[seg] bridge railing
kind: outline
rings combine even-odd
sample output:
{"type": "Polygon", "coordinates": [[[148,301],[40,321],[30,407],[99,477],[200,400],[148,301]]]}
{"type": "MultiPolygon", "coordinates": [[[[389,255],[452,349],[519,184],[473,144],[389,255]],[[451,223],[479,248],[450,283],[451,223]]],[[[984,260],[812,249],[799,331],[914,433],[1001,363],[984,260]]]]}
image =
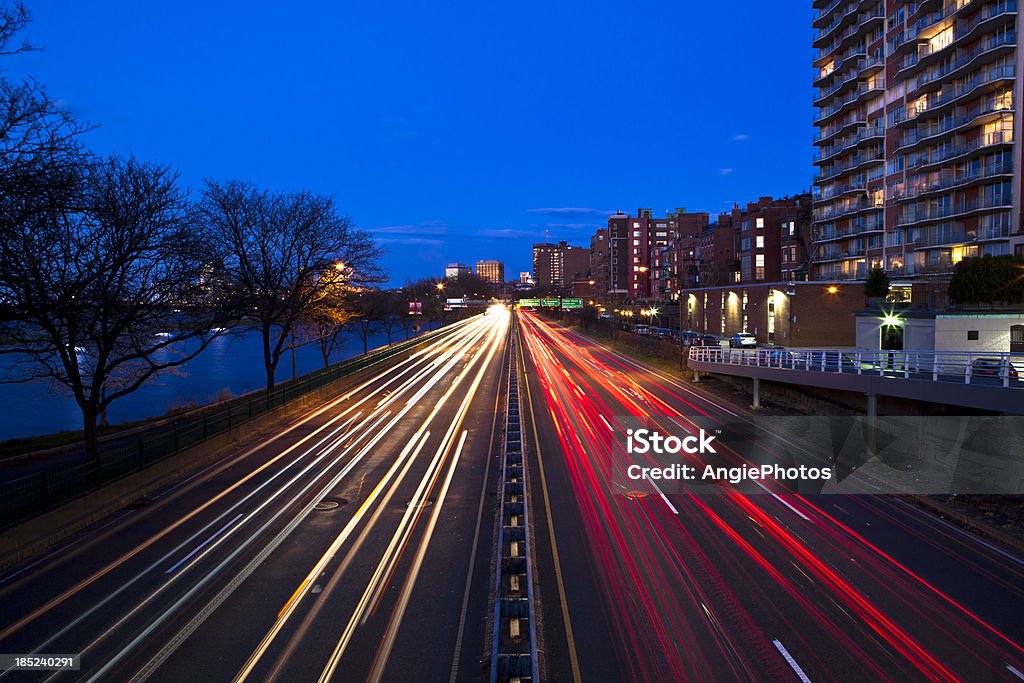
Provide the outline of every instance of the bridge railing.
{"type": "Polygon", "coordinates": [[[809,372],[858,374],[930,381],[1005,387],[1024,390],[1024,362],[1018,360],[1016,366],[1012,354],[971,351],[899,351],[820,349],[806,349],[794,350],[779,348],[736,349],[711,346],[692,346],[689,351],[689,360],[705,363],[760,367],[809,372]]]}

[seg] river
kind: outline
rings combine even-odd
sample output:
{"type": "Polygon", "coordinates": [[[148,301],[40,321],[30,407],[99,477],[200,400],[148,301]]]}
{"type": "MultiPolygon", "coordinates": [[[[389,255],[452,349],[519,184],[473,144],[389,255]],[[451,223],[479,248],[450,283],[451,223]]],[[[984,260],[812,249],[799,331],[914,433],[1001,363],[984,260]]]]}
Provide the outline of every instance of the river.
{"type": "MultiPolygon", "coordinates": [[[[171,410],[200,405],[264,388],[266,379],[262,356],[262,344],[259,332],[253,330],[244,333],[218,337],[198,356],[176,369],[159,374],[134,393],[113,402],[108,410],[108,419],[111,424],[134,421],[162,415],[171,410]]],[[[81,413],[69,392],[45,381],[19,384],[0,384],[0,442],[10,439],[81,429],[81,413]]],[[[299,375],[322,368],[324,363],[318,345],[314,343],[296,348],[296,366],[299,375]]],[[[363,344],[358,334],[344,334],[340,346],[331,356],[331,363],[363,353],[363,344]]],[[[276,380],[280,382],[290,379],[292,367],[290,352],[286,351],[277,367],[276,380]]],[[[383,332],[370,335],[369,344],[370,349],[387,344],[387,337],[383,332]]],[[[399,328],[393,335],[393,342],[405,339],[399,328]]]]}

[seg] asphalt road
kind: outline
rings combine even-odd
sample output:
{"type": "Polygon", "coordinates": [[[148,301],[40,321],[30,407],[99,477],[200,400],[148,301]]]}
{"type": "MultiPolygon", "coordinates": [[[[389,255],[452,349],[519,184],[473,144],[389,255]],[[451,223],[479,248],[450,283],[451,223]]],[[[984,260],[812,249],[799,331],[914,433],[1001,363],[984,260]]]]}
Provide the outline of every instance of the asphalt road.
{"type": "Polygon", "coordinates": [[[611,482],[611,446],[615,417],[639,415],[735,421],[743,416],[699,391],[529,313],[521,313],[524,434],[537,559],[543,671],[547,681],[691,680],[806,681],[967,681],[1024,680],[1024,560],[933,517],[905,501],[889,496],[765,493],[761,495],[652,494],[621,489],[611,482]]]}
{"type": "Polygon", "coordinates": [[[496,507],[497,460],[508,353],[509,314],[499,310],[455,325],[452,333],[279,431],[161,492],[145,507],[127,510],[41,556],[0,576],[0,653],[81,653],[82,671],[56,673],[0,672],[0,680],[311,681],[472,681],[480,679],[489,663],[487,635],[496,507]]]}

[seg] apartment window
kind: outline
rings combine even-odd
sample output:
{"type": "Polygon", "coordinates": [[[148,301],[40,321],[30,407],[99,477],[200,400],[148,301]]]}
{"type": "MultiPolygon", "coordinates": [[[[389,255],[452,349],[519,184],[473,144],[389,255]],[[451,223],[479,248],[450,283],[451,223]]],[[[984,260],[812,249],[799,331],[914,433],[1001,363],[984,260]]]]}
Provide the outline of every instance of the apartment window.
{"type": "Polygon", "coordinates": [[[887,302],[894,303],[910,303],[912,296],[912,289],[911,285],[892,285],[886,297],[887,302]]]}
{"type": "Polygon", "coordinates": [[[764,237],[763,235],[759,235],[757,236],[756,237],[756,248],[761,249],[765,248],[764,247],[764,237]]]}
{"type": "Polygon", "coordinates": [[[750,223],[749,220],[744,220],[742,223],[742,231],[749,231],[750,227],[750,223]]]}
{"type": "Polygon", "coordinates": [[[762,217],[757,217],[755,220],[755,227],[760,229],[764,227],[764,218],[762,217]]]}
{"type": "Polygon", "coordinates": [[[764,280],[765,276],[765,259],[764,254],[755,254],[755,280],[764,280]]]}
{"type": "Polygon", "coordinates": [[[937,34],[928,41],[928,53],[930,54],[949,46],[953,40],[953,26],[949,26],[944,30],[937,34]]]}
{"type": "Polygon", "coordinates": [[[789,221],[787,224],[788,235],[792,236],[795,235],[795,230],[796,226],[794,221],[789,221]]]}
{"type": "Polygon", "coordinates": [[[743,237],[741,240],[741,251],[746,251],[750,250],[751,241],[749,237],[743,237]]]}

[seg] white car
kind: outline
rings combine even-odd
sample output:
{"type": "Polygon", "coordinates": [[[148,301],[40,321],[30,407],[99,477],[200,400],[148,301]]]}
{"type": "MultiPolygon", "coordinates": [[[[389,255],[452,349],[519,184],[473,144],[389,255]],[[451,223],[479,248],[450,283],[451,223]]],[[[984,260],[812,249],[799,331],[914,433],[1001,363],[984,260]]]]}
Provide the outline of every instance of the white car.
{"type": "Polygon", "coordinates": [[[751,348],[757,346],[757,341],[753,334],[743,332],[734,334],[730,339],[729,344],[731,348],[751,348]]]}

